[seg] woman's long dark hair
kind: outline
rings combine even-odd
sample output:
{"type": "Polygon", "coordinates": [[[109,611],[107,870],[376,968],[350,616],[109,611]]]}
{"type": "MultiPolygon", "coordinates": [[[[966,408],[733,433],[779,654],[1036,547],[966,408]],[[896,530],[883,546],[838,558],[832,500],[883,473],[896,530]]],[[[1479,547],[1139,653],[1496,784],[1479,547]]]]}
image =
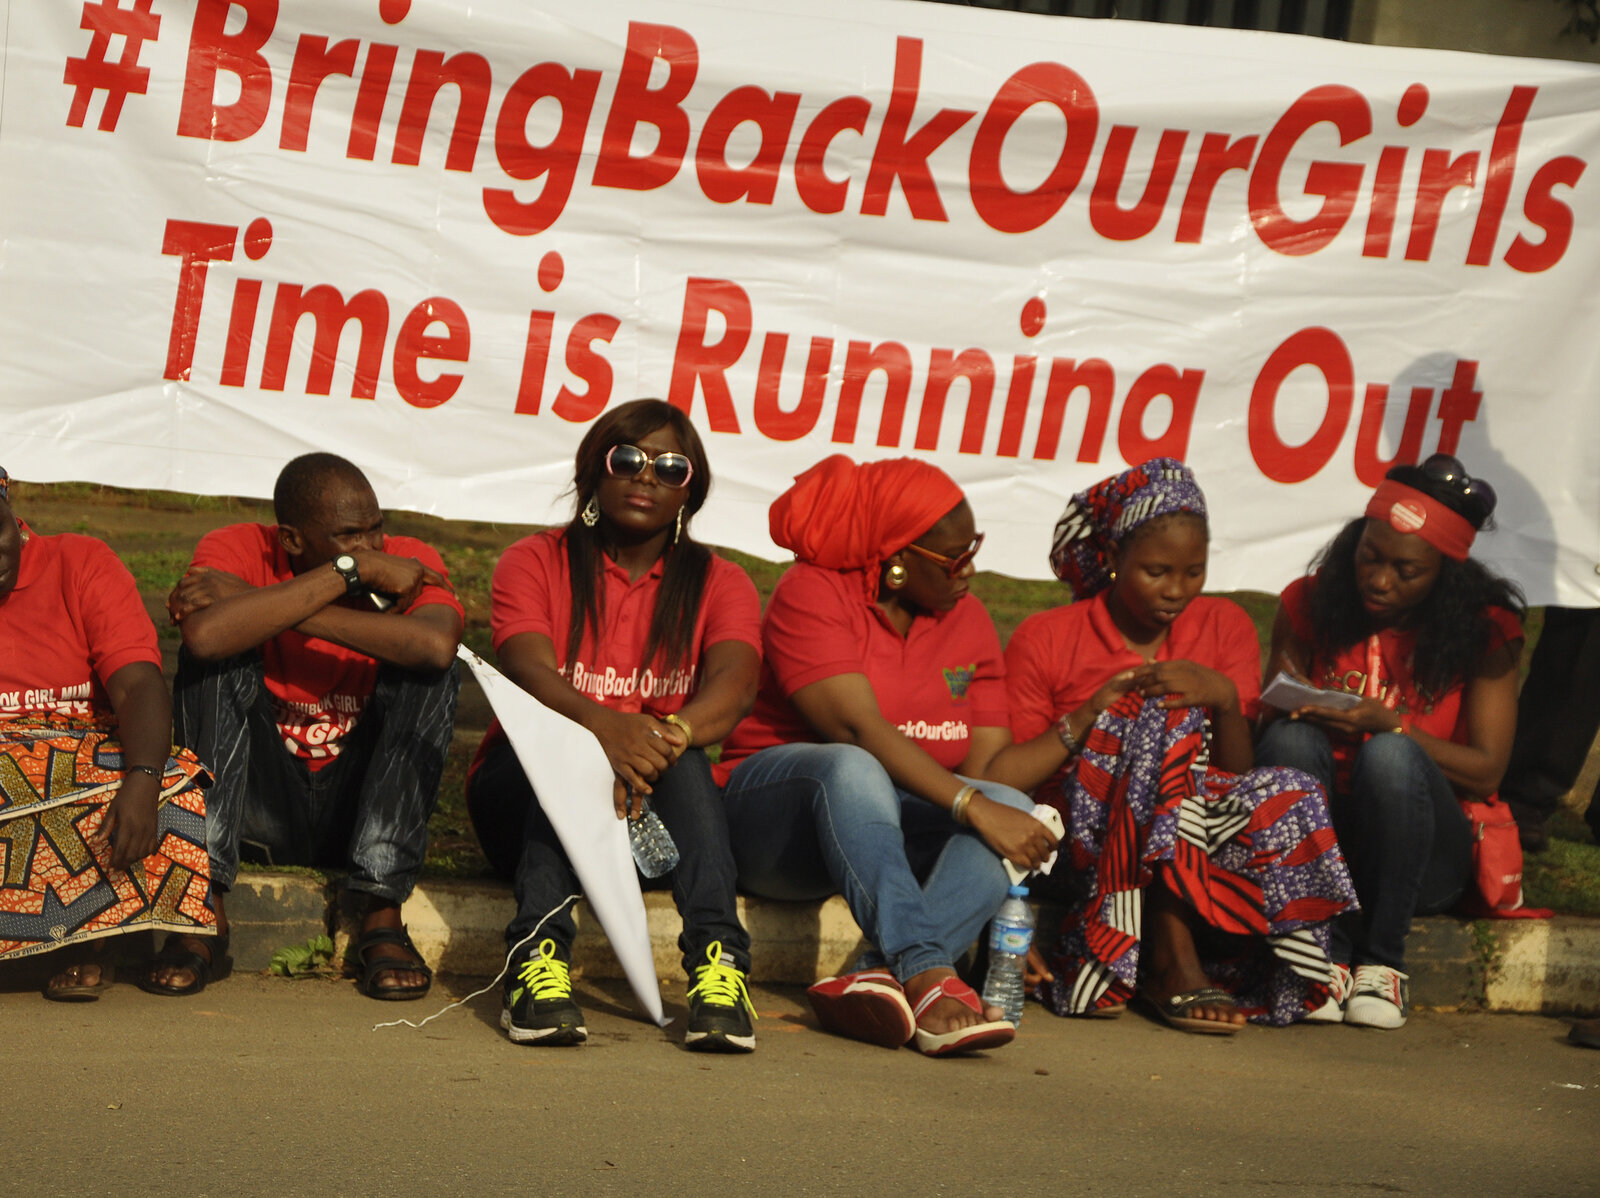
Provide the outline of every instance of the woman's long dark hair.
{"type": "MultiPolygon", "coordinates": [[[[640,668],[647,667],[664,651],[663,673],[681,668],[691,646],[712,554],[690,536],[690,521],[705,502],[711,483],[711,471],[701,440],[685,412],[661,400],[640,398],[606,412],[592,424],[577,450],[573,488],[579,514],[594,497],[605,472],[605,455],[617,444],[634,444],[665,426],[671,429],[692,464],[681,534],[667,546],[661,587],[658,593],[640,668]]],[[[569,664],[576,658],[586,626],[599,630],[601,621],[599,581],[605,544],[603,522],[590,528],[576,514],[564,531],[573,595],[565,661],[569,664]]]]}
{"type": "MultiPolygon", "coordinates": [[[[1459,562],[1445,555],[1436,581],[1421,604],[1408,615],[1408,623],[1418,632],[1411,669],[1419,691],[1436,698],[1465,681],[1478,664],[1492,631],[1487,608],[1502,607],[1523,618],[1527,607],[1520,587],[1471,558],[1459,562]]],[[[1318,576],[1308,604],[1317,654],[1328,657],[1367,638],[1374,630],[1356,587],[1355,550],[1367,523],[1367,517],[1352,519],[1316,557],[1311,566],[1318,576]]],[[[1396,466],[1385,476],[1422,491],[1467,519],[1479,530],[1490,523],[1492,511],[1473,495],[1463,496],[1447,484],[1430,479],[1417,466],[1396,466]]]]}

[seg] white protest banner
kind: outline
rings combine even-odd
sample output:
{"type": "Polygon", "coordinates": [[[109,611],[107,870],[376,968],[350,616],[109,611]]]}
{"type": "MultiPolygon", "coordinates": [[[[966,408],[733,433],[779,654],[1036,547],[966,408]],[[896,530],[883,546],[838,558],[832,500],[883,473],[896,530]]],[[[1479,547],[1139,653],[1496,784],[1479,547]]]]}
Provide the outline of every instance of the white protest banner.
{"type": "Polygon", "coordinates": [[[687,408],[705,437],[718,480],[697,535],[772,557],[765,508],[792,476],[826,454],[926,456],[965,486],[988,538],[980,566],[1043,577],[1051,527],[1069,493],[1146,456],[1169,453],[1193,464],[1213,505],[1212,587],[1279,588],[1365,500],[1389,461],[1453,450],[1501,492],[1500,528],[1479,551],[1523,582],[1535,602],[1600,600],[1600,311],[1595,158],[1600,138],[1600,71],[1573,64],[1347,45],[1301,37],[1032,16],[891,0],[542,6],[518,0],[0,0],[5,40],[0,95],[0,399],[8,418],[4,464],[21,479],[79,479],[207,493],[266,494],[286,458],[312,448],[345,453],[369,472],[384,504],[476,519],[561,522],[576,441],[605,405],[654,394],[687,408]]]}

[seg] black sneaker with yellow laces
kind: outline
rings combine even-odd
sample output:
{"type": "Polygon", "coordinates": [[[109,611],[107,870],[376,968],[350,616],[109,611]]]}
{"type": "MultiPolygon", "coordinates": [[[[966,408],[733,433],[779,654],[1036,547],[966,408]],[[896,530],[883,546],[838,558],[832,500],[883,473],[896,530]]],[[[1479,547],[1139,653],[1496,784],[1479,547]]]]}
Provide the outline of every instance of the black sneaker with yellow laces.
{"type": "Polygon", "coordinates": [[[687,993],[689,1014],[685,1045],[691,1051],[730,1053],[753,1052],[755,1047],[753,1024],[755,1013],[748,994],[745,973],[722,955],[722,947],[719,941],[707,946],[706,963],[693,969],[694,981],[687,993]]]}
{"type": "Polygon", "coordinates": [[[501,1025],[514,1043],[554,1046],[581,1044],[588,1038],[583,1013],[573,1000],[568,961],[560,953],[554,941],[547,938],[539,944],[537,954],[514,964],[505,984],[501,1025]]]}

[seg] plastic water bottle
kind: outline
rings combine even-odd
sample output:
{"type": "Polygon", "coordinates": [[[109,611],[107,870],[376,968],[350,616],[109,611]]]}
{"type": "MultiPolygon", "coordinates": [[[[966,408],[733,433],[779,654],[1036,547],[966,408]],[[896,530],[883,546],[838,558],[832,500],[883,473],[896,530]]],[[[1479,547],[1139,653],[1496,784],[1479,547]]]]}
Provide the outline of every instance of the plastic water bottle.
{"type": "Polygon", "coordinates": [[[1024,972],[1036,922],[1031,908],[1026,901],[1027,887],[1012,885],[1006,900],[993,918],[989,942],[989,965],[982,992],[982,1000],[985,1005],[1001,1008],[1004,1019],[1016,1026],[1021,1024],[1024,1002],[1024,972]]]}
{"type": "Polygon", "coordinates": [[[673,870],[680,861],[679,851],[666,827],[653,809],[647,808],[641,818],[627,820],[632,853],[639,871],[647,878],[658,878],[673,870]]]}

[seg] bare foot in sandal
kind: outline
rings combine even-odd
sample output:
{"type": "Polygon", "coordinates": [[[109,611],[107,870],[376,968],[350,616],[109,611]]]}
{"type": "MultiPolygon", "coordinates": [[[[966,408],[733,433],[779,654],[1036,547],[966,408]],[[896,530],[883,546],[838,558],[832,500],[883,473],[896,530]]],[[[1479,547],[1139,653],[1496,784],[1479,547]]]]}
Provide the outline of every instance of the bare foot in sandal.
{"type": "Polygon", "coordinates": [[[363,921],[362,930],[355,949],[363,970],[362,987],[364,993],[377,998],[421,998],[431,986],[431,974],[407,935],[399,904],[374,898],[363,921]]]}
{"type": "Polygon", "coordinates": [[[98,941],[80,953],[80,959],[51,976],[45,984],[42,991],[45,998],[61,1002],[82,1002],[95,1001],[113,985],[114,969],[102,962],[103,948],[98,941]]]}
{"type": "MultiPolygon", "coordinates": [[[[1191,925],[1192,910],[1157,879],[1145,890],[1141,944],[1142,994],[1160,1009],[1174,1000],[1212,987],[1200,963],[1191,925]]],[[[1246,1023],[1246,1017],[1232,1002],[1220,999],[1184,1005],[1182,1018],[1239,1027],[1246,1023]]]]}
{"type": "MultiPolygon", "coordinates": [[[[956,999],[942,996],[930,1006],[917,1022],[919,1026],[934,1034],[942,1034],[987,1022],[1003,1019],[1005,1014],[997,1007],[986,1007],[981,1014],[956,999]]],[[[923,971],[907,980],[904,985],[908,1001],[916,1008],[928,990],[945,979],[956,976],[953,967],[939,967],[923,971]]]]}
{"type": "Polygon", "coordinates": [[[138,985],[146,992],[168,996],[180,996],[199,993],[212,980],[224,975],[221,963],[226,958],[229,942],[229,927],[221,891],[213,891],[217,932],[213,937],[170,933],[160,951],[147,964],[138,985]]]}

